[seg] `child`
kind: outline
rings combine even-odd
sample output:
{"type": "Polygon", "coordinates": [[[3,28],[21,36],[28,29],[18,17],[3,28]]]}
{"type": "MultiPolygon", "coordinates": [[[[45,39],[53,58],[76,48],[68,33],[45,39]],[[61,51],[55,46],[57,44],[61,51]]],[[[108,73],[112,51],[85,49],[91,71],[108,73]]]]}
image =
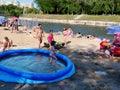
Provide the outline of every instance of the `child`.
{"type": "Polygon", "coordinates": [[[103,39],[100,43],[100,51],[104,51],[106,47],[107,48],[110,48],[110,43],[105,39],[103,39]]]}
{"type": "Polygon", "coordinates": [[[50,57],[49,62],[52,63],[53,58],[55,61],[54,62],[54,66],[56,64],[57,56],[56,58],[55,53],[56,49],[54,48],[55,44],[55,41],[52,41],[50,47],[49,46],[50,53],[50,57]]]}
{"type": "Polygon", "coordinates": [[[53,34],[53,30],[51,30],[50,29],[49,34],[47,38],[49,45],[51,44],[51,43],[54,39],[53,34]]]}
{"type": "Polygon", "coordinates": [[[105,47],[105,51],[104,51],[107,58],[110,58],[114,59],[114,57],[112,53],[110,48],[105,47]]]}

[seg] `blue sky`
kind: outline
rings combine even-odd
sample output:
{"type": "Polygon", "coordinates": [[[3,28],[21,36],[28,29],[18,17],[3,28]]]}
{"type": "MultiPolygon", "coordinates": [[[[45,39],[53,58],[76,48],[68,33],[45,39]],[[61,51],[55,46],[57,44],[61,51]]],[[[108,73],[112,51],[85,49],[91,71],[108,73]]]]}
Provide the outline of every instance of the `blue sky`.
{"type": "Polygon", "coordinates": [[[35,8],[36,7],[36,3],[35,5],[34,0],[18,0],[19,2],[23,4],[27,4],[34,3],[35,8]]]}
{"type": "Polygon", "coordinates": [[[33,2],[33,0],[18,0],[19,2],[25,4],[25,3],[28,4],[33,2]]]}
{"type": "MultiPolygon", "coordinates": [[[[37,6],[33,1],[35,0],[16,0],[18,1],[22,4],[29,4],[34,3],[35,8],[37,6]]],[[[17,1],[15,0],[2,0],[9,3],[11,3],[13,1],[17,1]]]]}
{"type": "MultiPolygon", "coordinates": [[[[18,1],[23,4],[29,4],[33,2],[35,0],[16,0],[18,1]]],[[[8,2],[15,1],[15,0],[5,0],[3,1],[8,2]]]]}

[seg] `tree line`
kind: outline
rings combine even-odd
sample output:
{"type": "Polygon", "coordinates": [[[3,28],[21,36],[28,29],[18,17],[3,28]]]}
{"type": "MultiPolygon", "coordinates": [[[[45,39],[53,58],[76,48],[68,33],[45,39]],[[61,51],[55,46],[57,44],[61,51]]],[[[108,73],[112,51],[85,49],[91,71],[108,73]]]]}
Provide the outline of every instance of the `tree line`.
{"type": "Polygon", "coordinates": [[[32,13],[32,14],[36,14],[39,13],[39,10],[35,8],[27,8],[26,6],[26,10],[24,14],[24,7],[19,7],[12,5],[14,4],[10,4],[8,5],[1,5],[0,8],[0,15],[10,16],[14,16],[19,17],[20,15],[32,13]]]}
{"type": "Polygon", "coordinates": [[[111,14],[120,14],[120,0],[34,0],[37,5],[41,11],[45,14],[88,14],[99,15],[106,14],[104,15],[111,14]]]}

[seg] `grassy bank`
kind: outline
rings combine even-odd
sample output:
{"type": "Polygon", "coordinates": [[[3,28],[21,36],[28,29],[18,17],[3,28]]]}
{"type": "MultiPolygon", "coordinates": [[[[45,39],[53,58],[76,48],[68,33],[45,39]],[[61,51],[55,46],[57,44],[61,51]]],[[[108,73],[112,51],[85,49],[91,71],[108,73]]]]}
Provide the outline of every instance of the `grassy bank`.
{"type": "Polygon", "coordinates": [[[24,17],[28,17],[35,18],[48,19],[52,19],[65,20],[70,20],[74,19],[77,15],[58,15],[44,14],[28,14],[23,16],[24,17]]]}
{"type": "Polygon", "coordinates": [[[113,22],[111,21],[116,22],[120,22],[120,15],[84,15],[78,20],[88,20],[101,21],[110,21],[113,22]]]}
{"type": "Polygon", "coordinates": [[[65,20],[74,20],[77,16],[77,20],[88,20],[101,21],[105,21],[116,22],[120,22],[120,15],[58,15],[44,14],[26,14],[28,15],[24,15],[23,17],[36,18],[48,19],[52,19],[65,20]]]}

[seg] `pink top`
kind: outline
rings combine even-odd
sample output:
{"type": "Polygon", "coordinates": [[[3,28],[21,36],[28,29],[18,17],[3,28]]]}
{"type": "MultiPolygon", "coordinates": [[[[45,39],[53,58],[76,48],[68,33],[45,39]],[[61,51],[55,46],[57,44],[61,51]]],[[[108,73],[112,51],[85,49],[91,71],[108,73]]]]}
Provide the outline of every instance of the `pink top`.
{"type": "Polygon", "coordinates": [[[47,41],[51,43],[53,40],[53,34],[50,34],[47,39],[49,40],[47,41]]]}

